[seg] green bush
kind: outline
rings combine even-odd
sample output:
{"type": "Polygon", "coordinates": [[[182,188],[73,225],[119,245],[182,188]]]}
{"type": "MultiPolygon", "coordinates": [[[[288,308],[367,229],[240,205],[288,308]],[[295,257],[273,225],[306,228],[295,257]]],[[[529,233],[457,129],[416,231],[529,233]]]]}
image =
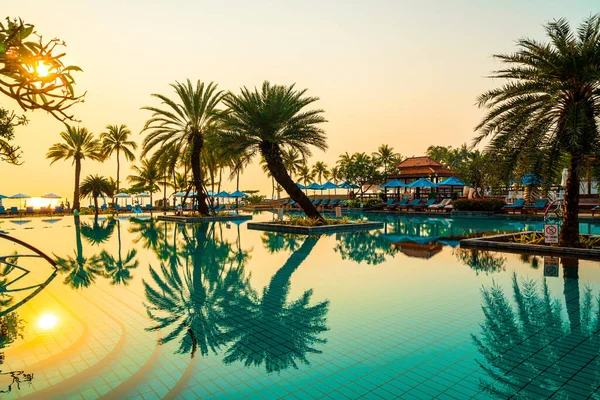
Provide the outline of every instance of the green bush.
{"type": "Polygon", "coordinates": [[[506,204],[503,200],[495,199],[473,199],[471,200],[458,200],[454,201],[453,205],[455,210],[462,211],[478,211],[499,212],[506,204]]]}
{"type": "Polygon", "coordinates": [[[371,208],[377,204],[379,204],[381,203],[381,199],[375,198],[370,198],[363,201],[363,204],[364,208],[371,208]]]}
{"type": "Polygon", "coordinates": [[[253,204],[257,204],[263,202],[266,198],[266,196],[262,195],[257,195],[253,194],[246,199],[248,203],[253,204]]]}
{"type": "Polygon", "coordinates": [[[347,204],[348,208],[355,208],[359,207],[360,204],[358,200],[354,199],[350,200],[348,200],[347,204]]]}

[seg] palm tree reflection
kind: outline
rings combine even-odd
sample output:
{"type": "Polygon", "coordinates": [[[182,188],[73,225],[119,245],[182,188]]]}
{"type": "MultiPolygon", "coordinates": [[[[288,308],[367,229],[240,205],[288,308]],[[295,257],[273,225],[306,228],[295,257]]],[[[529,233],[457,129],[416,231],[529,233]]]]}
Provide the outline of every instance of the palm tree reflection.
{"type": "Polygon", "coordinates": [[[565,267],[564,288],[564,297],[567,319],[559,301],[551,297],[546,280],[542,281],[541,290],[538,283],[532,280],[519,281],[513,274],[512,286],[514,307],[498,285],[482,289],[483,300],[482,309],[485,317],[481,334],[472,337],[483,358],[480,365],[488,377],[481,380],[480,386],[487,394],[502,398],[534,396],[540,398],[587,398],[595,394],[600,386],[600,361],[598,357],[600,350],[600,297],[594,297],[590,288],[585,289],[581,304],[579,285],[576,274],[578,266],[568,260],[562,260],[565,267]]]}
{"type": "Polygon", "coordinates": [[[123,259],[122,252],[121,232],[120,221],[116,221],[118,241],[118,249],[117,258],[110,254],[105,249],[100,253],[99,258],[105,269],[104,275],[111,280],[111,284],[116,285],[127,285],[133,278],[130,271],[138,267],[139,261],[135,258],[137,255],[137,249],[130,249],[123,259]]]}
{"type": "Polygon", "coordinates": [[[476,249],[456,248],[454,250],[454,254],[458,260],[475,271],[478,276],[480,272],[487,274],[504,271],[506,266],[506,258],[499,253],[490,252],[490,251],[476,249]]]}
{"type": "Polygon", "coordinates": [[[327,330],[326,319],[329,301],[323,301],[311,307],[310,302],[313,290],[306,290],[298,300],[288,302],[291,276],[308,256],[318,241],[318,237],[307,237],[298,250],[291,254],[287,261],[272,277],[268,287],[264,288],[262,298],[253,293],[243,319],[234,319],[238,327],[231,332],[235,335],[235,342],[228,350],[224,360],[227,365],[240,360],[247,366],[259,366],[263,364],[268,373],[281,371],[290,367],[298,368],[298,362],[309,364],[307,357],[309,353],[318,354],[322,352],[313,346],[327,342],[319,336],[327,330]]]}
{"type": "MultiPolygon", "coordinates": [[[[97,276],[103,276],[103,270],[100,259],[97,255],[86,259],[83,253],[82,234],[82,228],[79,216],[74,216],[76,243],[75,257],[56,257],[57,268],[59,272],[67,274],[64,283],[76,289],[89,287],[95,280],[97,276]]],[[[93,236],[92,232],[94,232],[93,227],[88,233],[87,238],[93,241],[101,240],[100,238],[93,236]]],[[[102,236],[107,235],[103,230],[102,236]]]]}

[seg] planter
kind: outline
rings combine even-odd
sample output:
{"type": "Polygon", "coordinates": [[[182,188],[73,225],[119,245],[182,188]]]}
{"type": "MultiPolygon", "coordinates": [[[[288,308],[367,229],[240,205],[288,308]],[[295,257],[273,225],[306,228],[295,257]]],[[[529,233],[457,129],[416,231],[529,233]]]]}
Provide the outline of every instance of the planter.
{"type": "MultiPolygon", "coordinates": [[[[460,241],[460,247],[465,248],[491,250],[495,250],[505,252],[521,254],[529,254],[568,257],[572,257],[589,260],[600,260],[600,249],[591,249],[564,247],[554,246],[539,244],[526,244],[510,242],[508,241],[522,235],[535,233],[533,231],[508,234],[497,235],[478,238],[464,239],[460,241]]],[[[583,236],[590,236],[588,235],[580,235],[583,236]]]]}
{"type": "Polygon", "coordinates": [[[271,222],[262,222],[254,223],[254,222],[247,225],[248,229],[273,232],[293,233],[302,234],[322,234],[332,232],[341,232],[364,231],[376,229],[382,229],[385,225],[381,222],[375,222],[353,223],[332,225],[316,226],[311,227],[296,225],[287,225],[271,222]]]}

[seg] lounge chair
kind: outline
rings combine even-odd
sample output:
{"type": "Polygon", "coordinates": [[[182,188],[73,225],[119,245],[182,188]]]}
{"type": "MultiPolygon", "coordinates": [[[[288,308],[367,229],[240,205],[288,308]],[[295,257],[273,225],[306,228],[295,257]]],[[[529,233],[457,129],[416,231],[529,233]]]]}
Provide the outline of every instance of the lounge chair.
{"type": "Polygon", "coordinates": [[[517,210],[521,211],[525,204],[525,200],[523,199],[517,199],[514,204],[504,206],[503,209],[503,210],[508,211],[508,212],[513,211],[513,213],[516,213],[517,210]]]}
{"type": "Polygon", "coordinates": [[[339,205],[340,201],[339,199],[334,199],[329,203],[329,207],[333,208],[339,205]]]}
{"type": "Polygon", "coordinates": [[[406,209],[407,210],[414,206],[415,206],[421,203],[421,199],[419,198],[415,198],[417,199],[413,199],[410,203],[404,205],[400,205],[396,208],[402,209],[406,209]]]}
{"type": "Polygon", "coordinates": [[[100,207],[102,211],[106,211],[108,207],[106,204],[104,204],[100,207]]]}
{"type": "Polygon", "coordinates": [[[290,202],[290,200],[285,200],[279,204],[282,206],[287,206],[290,202]]]}
{"type": "Polygon", "coordinates": [[[329,199],[324,199],[320,204],[320,206],[325,207],[329,204],[329,199]]]}
{"type": "Polygon", "coordinates": [[[339,202],[339,206],[343,207],[347,207],[348,200],[346,199],[344,199],[339,202]]]}
{"type": "Polygon", "coordinates": [[[126,208],[128,212],[133,212],[133,206],[129,204],[128,205],[127,203],[126,208]]]}
{"type": "Polygon", "coordinates": [[[54,209],[54,213],[62,213],[64,212],[64,208],[60,206],[56,206],[54,209]]]}
{"type": "Polygon", "coordinates": [[[387,201],[383,203],[379,203],[374,205],[374,208],[379,208],[392,207],[396,204],[397,204],[395,199],[391,198],[393,199],[388,199],[387,201]]]}
{"type": "Polygon", "coordinates": [[[596,206],[591,209],[592,217],[594,217],[596,212],[600,212],[600,205],[598,206],[596,206]]]}
{"type": "Polygon", "coordinates": [[[117,204],[115,204],[114,207],[115,211],[120,212],[121,210],[121,206],[117,204]]]}
{"type": "Polygon", "coordinates": [[[11,215],[15,215],[19,214],[19,211],[17,207],[11,207],[10,209],[10,213],[11,215]]]}
{"type": "Polygon", "coordinates": [[[418,204],[412,206],[413,209],[418,210],[426,209],[430,206],[435,204],[436,199],[429,199],[427,202],[418,204]]]}
{"type": "Polygon", "coordinates": [[[34,208],[32,207],[26,207],[26,213],[29,214],[34,214],[34,208]]]}
{"type": "Polygon", "coordinates": [[[317,199],[313,201],[313,205],[317,206],[320,205],[321,201],[321,199],[317,199]]]}
{"type": "Polygon", "coordinates": [[[428,210],[435,211],[443,210],[444,208],[445,207],[451,203],[451,199],[449,198],[445,198],[447,199],[443,199],[440,203],[434,204],[427,206],[428,210]]]}
{"type": "Polygon", "coordinates": [[[403,198],[400,202],[396,202],[390,206],[386,207],[387,208],[391,210],[397,209],[408,205],[410,200],[407,198],[403,198]]]}
{"type": "Polygon", "coordinates": [[[2,214],[6,215],[7,213],[7,212],[4,206],[0,206],[0,214],[2,214]]]}
{"type": "Polygon", "coordinates": [[[153,208],[151,204],[146,204],[145,209],[147,210],[145,211],[149,211],[152,212],[153,210],[153,208]]]}
{"type": "Polygon", "coordinates": [[[526,213],[532,211],[533,211],[535,215],[539,211],[544,211],[546,208],[548,204],[548,199],[537,199],[534,204],[524,206],[521,210],[521,213],[526,213]]]}

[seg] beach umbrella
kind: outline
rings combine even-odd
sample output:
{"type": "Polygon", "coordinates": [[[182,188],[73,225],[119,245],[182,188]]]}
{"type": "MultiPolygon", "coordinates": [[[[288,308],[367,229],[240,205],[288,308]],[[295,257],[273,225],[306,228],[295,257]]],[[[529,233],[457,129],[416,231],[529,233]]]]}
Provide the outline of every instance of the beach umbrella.
{"type": "Polygon", "coordinates": [[[408,185],[402,182],[397,179],[395,179],[391,181],[385,183],[380,186],[382,188],[396,188],[407,187],[408,185]]]}
{"type": "Polygon", "coordinates": [[[16,220],[13,219],[9,221],[14,224],[21,225],[31,222],[31,220],[20,220],[22,219],[16,220]]]}
{"type": "Polygon", "coordinates": [[[522,176],[520,180],[520,183],[527,186],[539,185],[543,183],[543,179],[539,176],[535,174],[530,173],[522,176]]]}
{"type": "MultiPolygon", "coordinates": [[[[21,193],[19,193],[9,197],[12,199],[18,199],[20,200],[25,199],[25,207],[26,205],[26,199],[29,199],[30,197],[31,196],[21,193]]],[[[19,207],[21,207],[21,203],[19,200],[19,207]]]]}
{"type": "Polygon", "coordinates": [[[117,203],[119,198],[126,198],[125,203],[127,206],[127,199],[131,197],[128,193],[119,193],[114,196],[116,199],[117,197],[117,203]]]}
{"type": "Polygon", "coordinates": [[[236,191],[230,194],[229,197],[236,198],[244,197],[245,198],[249,197],[248,195],[238,190],[236,190],[236,191]]]}
{"type": "Polygon", "coordinates": [[[50,199],[61,199],[62,197],[56,194],[52,193],[49,193],[42,196],[41,197],[41,198],[50,199]]]}
{"type": "Polygon", "coordinates": [[[467,186],[469,185],[454,176],[446,179],[438,183],[437,182],[437,186],[453,186],[462,187],[467,186]]]}
{"type": "Polygon", "coordinates": [[[308,189],[312,189],[313,191],[313,195],[315,195],[317,193],[314,191],[319,190],[324,190],[321,185],[315,182],[314,182],[305,187],[308,189]]]}
{"type": "Polygon", "coordinates": [[[328,190],[328,193],[330,197],[330,189],[336,189],[340,187],[336,184],[330,181],[328,181],[322,185],[321,186],[322,189],[324,190],[328,190]]]}
{"type": "Polygon", "coordinates": [[[137,194],[136,197],[140,197],[147,198],[151,197],[150,194],[146,193],[139,193],[141,194],[137,194]]]}
{"type": "Polygon", "coordinates": [[[417,180],[409,184],[408,183],[408,187],[413,188],[433,188],[438,186],[434,183],[424,178],[421,178],[417,180]]]}
{"type": "Polygon", "coordinates": [[[301,184],[302,183],[297,182],[296,185],[301,189],[306,189],[306,186],[301,184]]]}
{"type": "Polygon", "coordinates": [[[227,198],[232,197],[229,193],[225,191],[222,191],[218,193],[213,197],[227,198]]]}

